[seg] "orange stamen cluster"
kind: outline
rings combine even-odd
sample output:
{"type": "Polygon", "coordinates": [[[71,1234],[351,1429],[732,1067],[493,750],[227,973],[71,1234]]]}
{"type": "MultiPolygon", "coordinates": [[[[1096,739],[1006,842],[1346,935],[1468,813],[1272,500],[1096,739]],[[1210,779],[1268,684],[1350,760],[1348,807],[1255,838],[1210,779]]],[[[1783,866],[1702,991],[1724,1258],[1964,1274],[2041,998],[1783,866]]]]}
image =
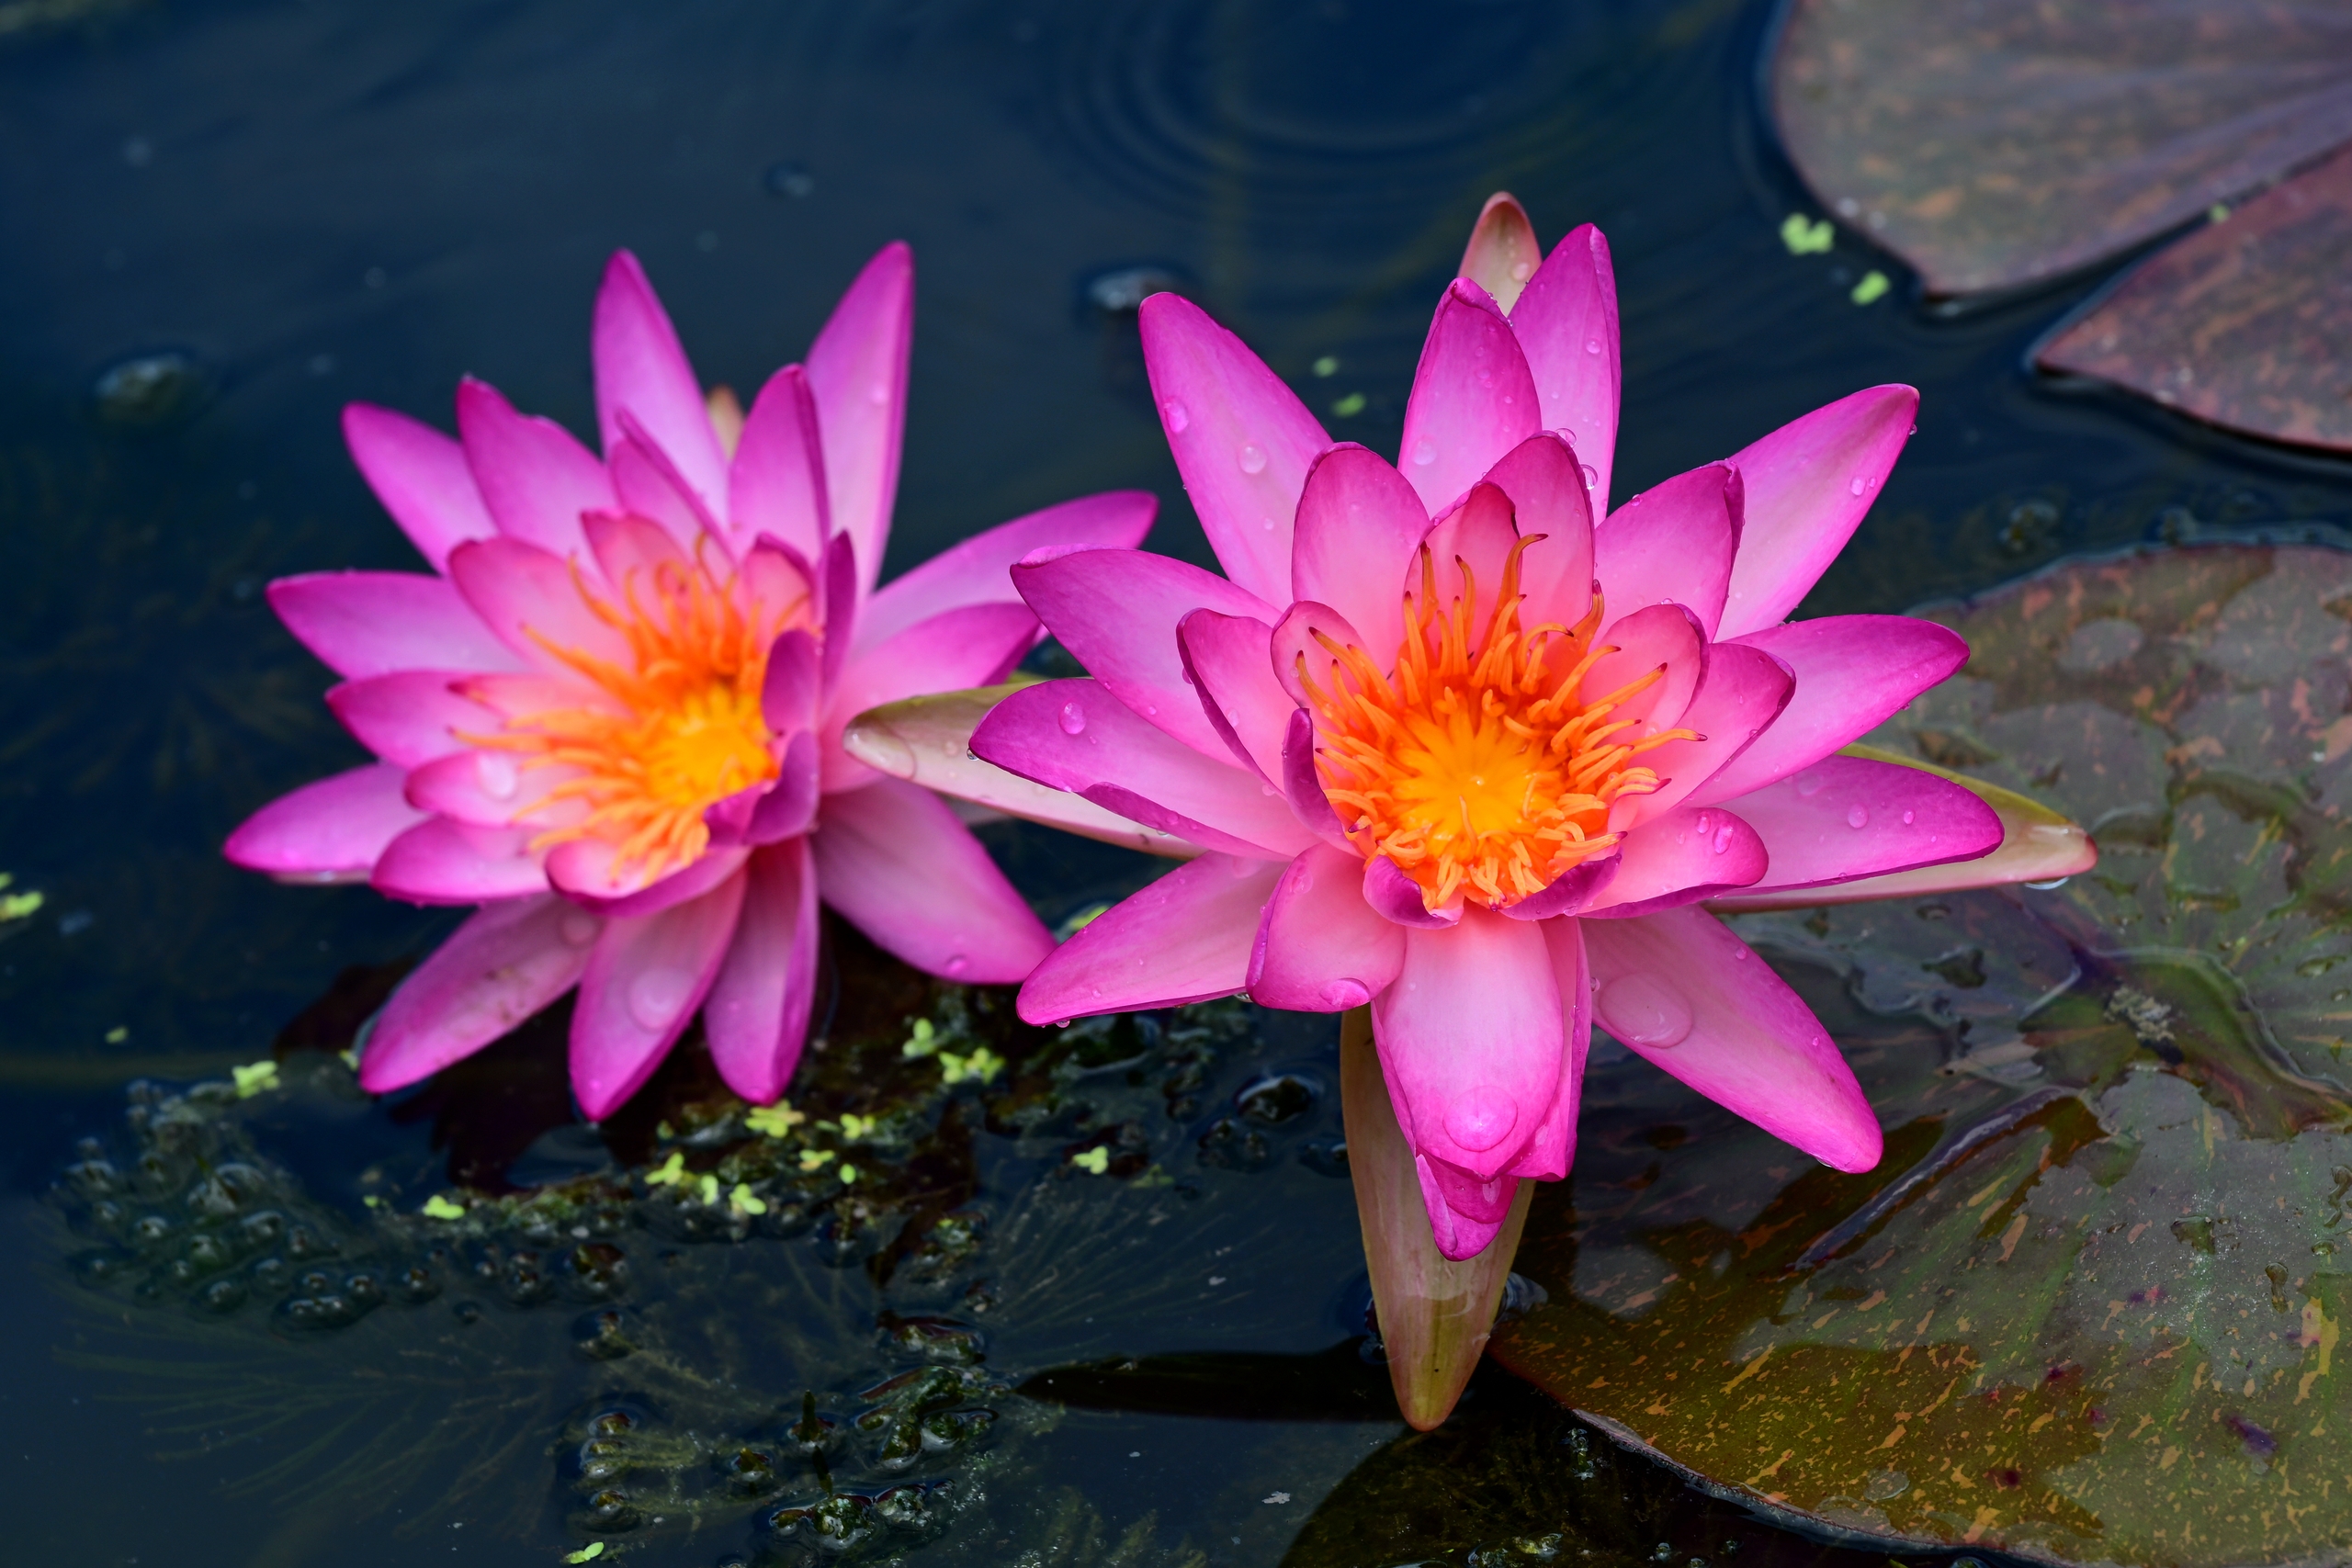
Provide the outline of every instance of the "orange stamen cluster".
{"type": "Polygon", "coordinates": [[[811,624],[806,593],[780,610],[753,604],[735,573],[715,578],[698,553],[693,563],[671,561],[630,571],[621,585],[621,604],[609,604],[574,572],[575,586],[591,613],[624,636],[632,655],[627,666],[529,635],[612,701],[510,717],[501,733],[465,739],[528,756],[525,768],[563,767],[571,773],[529,808],[532,818],[568,818],[563,803],[581,802],[585,813],[537,835],[533,850],[594,837],[615,846],[615,874],[649,882],[700,858],[710,840],[703,811],[718,801],[777,775],[761,701],[770,648],[782,630],[811,624]]]}
{"type": "Polygon", "coordinates": [[[1520,626],[1519,558],[1536,536],[1520,540],[1508,556],[1494,609],[1481,636],[1473,627],[1478,592],[1469,565],[1460,560],[1464,594],[1441,607],[1433,559],[1425,545],[1419,557],[1420,592],[1405,595],[1407,630],[1391,671],[1385,675],[1362,649],[1316,635],[1339,663],[1328,692],[1299,669],[1317,712],[1320,781],[1353,840],[1366,854],[1385,856],[1420,887],[1425,907],[1436,911],[1464,897],[1498,909],[1542,890],[1566,871],[1613,848],[1623,837],[1607,827],[1613,802],[1658,788],[1657,773],[1634,759],[1671,740],[1697,738],[1687,728],[1622,739],[1638,720],[1610,716],[1663,676],[1662,666],[1593,701],[1579,694],[1588,671],[1618,648],[1593,642],[1604,611],[1599,595],[1577,626],[1520,626]]]}

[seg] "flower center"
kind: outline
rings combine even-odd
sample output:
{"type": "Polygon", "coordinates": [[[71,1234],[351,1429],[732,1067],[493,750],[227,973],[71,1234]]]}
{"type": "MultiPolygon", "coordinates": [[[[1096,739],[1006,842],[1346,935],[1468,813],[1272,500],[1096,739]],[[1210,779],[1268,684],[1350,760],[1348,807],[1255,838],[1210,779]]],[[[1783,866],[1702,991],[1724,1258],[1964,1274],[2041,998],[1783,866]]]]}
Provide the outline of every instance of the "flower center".
{"type": "Polygon", "coordinates": [[[497,735],[471,738],[484,745],[526,754],[526,767],[562,767],[570,773],[530,809],[535,814],[577,801],[578,815],[534,839],[534,851],[576,839],[595,838],[614,845],[616,873],[635,869],[649,882],[698,859],[708,846],[707,807],[778,775],[761,700],[770,649],[780,632],[809,621],[806,593],[781,611],[757,604],[736,573],[715,579],[697,553],[695,561],[673,560],[631,570],[621,582],[619,604],[609,603],[575,573],[575,585],[591,613],[624,636],[632,655],[627,666],[531,636],[594,687],[604,700],[513,716],[497,735]]]}
{"type": "Polygon", "coordinates": [[[1610,716],[1662,676],[1657,669],[1594,701],[1579,694],[1586,674],[1616,647],[1593,642],[1603,611],[1599,596],[1578,626],[1520,626],[1519,556],[1539,536],[1517,541],[1507,559],[1496,604],[1482,636],[1473,626],[1477,591],[1468,563],[1461,561],[1464,594],[1442,606],[1430,551],[1420,551],[1420,592],[1405,595],[1407,631],[1386,675],[1360,649],[1316,635],[1340,664],[1328,693],[1304,675],[1318,724],[1317,770],[1326,793],[1364,854],[1385,856],[1421,888],[1424,907],[1436,911],[1464,896],[1498,909],[1540,891],[1574,866],[1611,851],[1623,836],[1607,828],[1616,800],[1657,790],[1658,776],[1633,759],[1670,740],[1696,738],[1689,729],[1668,730],[1634,741],[1619,738],[1637,721],[1610,716]]]}

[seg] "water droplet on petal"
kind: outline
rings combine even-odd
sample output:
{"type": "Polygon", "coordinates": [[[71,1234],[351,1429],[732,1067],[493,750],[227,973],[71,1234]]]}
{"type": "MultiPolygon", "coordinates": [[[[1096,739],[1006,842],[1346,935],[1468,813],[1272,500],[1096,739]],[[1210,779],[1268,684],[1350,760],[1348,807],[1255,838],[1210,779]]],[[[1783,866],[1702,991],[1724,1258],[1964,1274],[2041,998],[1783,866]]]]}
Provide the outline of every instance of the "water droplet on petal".
{"type": "Polygon", "coordinates": [[[601,920],[583,910],[574,910],[566,914],[559,924],[560,936],[567,943],[575,947],[585,946],[595,939],[602,928],[601,920]]]}
{"type": "Polygon", "coordinates": [[[876,407],[885,405],[890,399],[890,388],[888,382],[876,380],[868,388],[868,400],[876,407]]]}
{"type": "Polygon", "coordinates": [[[1860,829],[1867,826],[1870,819],[1869,810],[1861,804],[1855,804],[1849,807],[1845,817],[1850,829],[1860,829]]]}
{"type": "Polygon", "coordinates": [[[1059,728],[1067,734],[1074,736],[1083,733],[1086,726],[1085,715],[1076,702],[1065,703],[1059,712],[1058,718],[1059,728]]]}
{"type": "Polygon", "coordinates": [[[1816,794],[1824,787],[1826,777],[1818,771],[1809,770],[1796,775],[1793,782],[1796,792],[1801,797],[1809,797],[1816,794]]]}
{"type": "Polygon", "coordinates": [[[1851,479],[1849,486],[1849,491],[1852,495],[1859,496],[1862,495],[1869,487],[1868,482],[1865,479],[1858,476],[1851,479]]]}
{"type": "Polygon", "coordinates": [[[1429,439],[1425,437],[1416,442],[1411,452],[1411,461],[1418,466],[1427,466],[1434,462],[1437,455],[1435,445],[1429,439]]]}
{"type": "Polygon", "coordinates": [[[655,965],[640,973],[630,983],[627,995],[628,1011],[639,1027],[655,1032],[665,1030],[682,1010],[692,990],[693,979],[683,968],[655,965]]]}
{"type": "Polygon", "coordinates": [[[1670,981],[1654,973],[1630,973],[1611,980],[1601,990],[1597,999],[1602,1021],[1610,1032],[1626,1043],[1657,1049],[1671,1048],[1687,1037],[1693,1024],[1689,1001],[1670,981]]]}
{"type": "Polygon", "coordinates": [[[1903,823],[1907,826],[1914,824],[1916,818],[1916,813],[1912,810],[1906,809],[1903,815],[1903,823]]]}
{"type": "Polygon", "coordinates": [[[1717,830],[1713,842],[1713,852],[1719,855],[1726,852],[1735,836],[1735,830],[1732,825],[1726,823],[1717,830]]]}
{"type": "Polygon", "coordinates": [[[1602,346],[1600,341],[1597,339],[1588,339],[1585,345],[1587,354],[1597,355],[1602,353],[1602,346]]]}
{"type": "Polygon", "coordinates": [[[958,953],[948,955],[944,964],[944,972],[950,978],[957,977],[967,972],[970,967],[970,961],[967,955],[958,953]]]}
{"type": "Polygon", "coordinates": [[[1263,471],[1267,464],[1267,455],[1261,447],[1253,443],[1245,443],[1238,450],[1237,457],[1238,464],[1243,473],[1253,476],[1263,471]]]}
{"type": "Polygon", "coordinates": [[[1532,262],[1522,260],[1512,265],[1510,270],[1510,276],[1513,281],[1523,283],[1532,276],[1534,267],[1532,262]]]}
{"type": "Polygon", "coordinates": [[[1597,471],[1591,465],[1579,465],[1586,488],[1590,489],[1597,483],[1598,476],[1597,471]]]}
{"type": "Polygon", "coordinates": [[[476,769],[479,784],[484,793],[495,800],[509,800],[516,794],[519,782],[516,765],[512,758],[501,752],[481,751],[476,753],[476,769]]]}
{"type": "Polygon", "coordinates": [[[1489,1084],[1472,1089],[1447,1109],[1442,1122],[1448,1136],[1463,1148],[1476,1154],[1495,1147],[1511,1134],[1518,1121],[1518,1109],[1510,1095],[1489,1084]]]}
{"type": "Polygon", "coordinates": [[[1573,446],[1577,438],[1574,429],[1566,425],[1558,427],[1556,434],[1573,446]]]}
{"type": "Polygon", "coordinates": [[[1182,401],[1170,398],[1163,403],[1164,421],[1170,434],[1181,434],[1190,426],[1190,413],[1182,401]]]}

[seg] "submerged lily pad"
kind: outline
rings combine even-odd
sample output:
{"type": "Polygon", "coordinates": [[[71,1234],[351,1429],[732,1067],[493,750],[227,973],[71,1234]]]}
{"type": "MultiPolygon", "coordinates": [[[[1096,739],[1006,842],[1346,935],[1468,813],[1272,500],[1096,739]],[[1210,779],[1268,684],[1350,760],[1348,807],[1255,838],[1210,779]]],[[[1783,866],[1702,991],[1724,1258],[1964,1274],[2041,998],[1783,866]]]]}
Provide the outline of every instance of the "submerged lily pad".
{"type": "Polygon", "coordinates": [[[2224,546],[2070,564],[1968,603],[1926,609],[1970,638],[1969,667],[1869,739],[2041,797],[2093,826],[2102,863],[2063,886],[1734,917],[1834,1027],[1890,1132],[1881,1169],[1855,1178],[1819,1168],[1610,1048],[1596,1051],[1568,1201],[1538,1203],[1517,1267],[1549,1291],[1550,1303],[1498,1334],[1489,1352],[1573,1405],[1728,1492],[1838,1528],[1906,1544],[1996,1548],[2051,1561],[2183,1564],[2288,1562],[2337,1552],[2352,1531],[2352,1426],[2345,1421],[2352,1205],[2352,920],[2345,807],[2352,801],[2352,557],[2321,549],[2224,546]]]}

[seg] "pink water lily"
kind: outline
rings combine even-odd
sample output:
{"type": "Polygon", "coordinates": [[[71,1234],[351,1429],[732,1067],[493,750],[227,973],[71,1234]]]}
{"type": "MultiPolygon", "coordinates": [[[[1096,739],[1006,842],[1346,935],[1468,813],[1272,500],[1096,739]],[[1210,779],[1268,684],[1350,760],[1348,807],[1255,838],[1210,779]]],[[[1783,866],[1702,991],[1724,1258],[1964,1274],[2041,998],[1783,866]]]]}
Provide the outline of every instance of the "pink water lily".
{"type": "Polygon", "coordinates": [[[1878,1162],[1882,1132],[1850,1069],[1799,997],[1702,904],[1736,891],[1753,898],[1975,859],[2002,843],[2001,819],[1972,791],[1921,771],[1835,753],[1965,661],[1966,646],[1945,627],[1897,615],[1787,619],[1862,519],[1910,431],[1917,396],[1906,386],[1874,387],[1814,412],[1735,454],[1607,509],[1619,403],[1618,323],[1608,246],[1589,224],[1541,257],[1522,212],[1505,197],[1491,205],[1434,317],[1405,414],[1399,463],[1330,436],[1241,341],[1172,294],[1145,302],[1140,331],[1165,433],[1225,576],[1129,548],[1042,551],[1013,570],[1022,595],[1091,676],[1030,686],[994,707],[971,739],[979,757],[1189,842],[1197,857],[1090,923],[1044,962],[1020,992],[1023,1016],[1042,1022],[1243,992],[1273,1008],[1330,1012],[1369,1003],[1380,1060],[1440,1251],[1455,1260],[1479,1254],[1502,1225],[1520,1179],[1564,1177],[1573,1157],[1580,1077],[1594,1022],[1668,1073],[1832,1167],[1856,1172],[1878,1162]]]}
{"type": "Polygon", "coordinates": [[[571,1077],[587,1115],[604,1117],[644,1083],[700,1009],[715,1063],[731,1088],[756,1102],[781,1095],[801,1054],[813,998],[820,898],[888,951],[933,973],[974,982],[1017,982],[1053,947],[1039,921],[944,800],[857,763],[839,745],[845,721],[875,703],[1001,678],[1041,635],[1006,569],[1040,547],[1134,547],[1150,525],[1153,498],[1121,492],[1071,502],[984,532],[876,590],[899,465],[912,297],[911,253],[894,243],[864,268],[800,364],[775,372],[745,413],[724,390],[706,396],[637,260],[614,257],[595,306],[593,341],[601,460],[554,423],[520,414],[487,384],[459,386],[457,440],[389,410],[354,404],[344,422],[354,459],[434,572],[335,572],[274,582],[271,603],[293,634],[342,677],[328,703],[379,762],[317,782],[263,808],[229,839],[232,861],[294,881],[358,881],[415,903],[481,906],[394,994],[367,1040],[360,1081],[378,1092],[412,1083],[484,1045],[576,986],[571,1077]]]}

